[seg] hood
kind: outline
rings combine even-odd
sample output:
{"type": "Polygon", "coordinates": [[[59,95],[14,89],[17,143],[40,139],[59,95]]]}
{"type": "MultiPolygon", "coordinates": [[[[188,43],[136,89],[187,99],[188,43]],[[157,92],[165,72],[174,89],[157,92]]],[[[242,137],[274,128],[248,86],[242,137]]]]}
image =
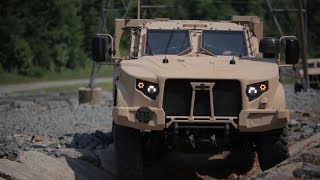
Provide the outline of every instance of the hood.
{"type": "Polygon", "coordinates": [[[198,56],[193,57],[187,56],[166,56],[145,56],[135,60],[122,61],[120,66],[122,71],[130,75],[140,79],[153,79],[155,80],[159,77],[165,78],[192,79],[247,79],[254,80],[269,79],[278,76],[279,71],[278,66],[276,63],[254,60],[253,58],[247,59],[239,59],[239,57],[225,56],[198,56]],[[234,58],[235,64],[229,63],[234,58]],[[167,59],[167,63],[164,63],[164,59],[167,59]]]}

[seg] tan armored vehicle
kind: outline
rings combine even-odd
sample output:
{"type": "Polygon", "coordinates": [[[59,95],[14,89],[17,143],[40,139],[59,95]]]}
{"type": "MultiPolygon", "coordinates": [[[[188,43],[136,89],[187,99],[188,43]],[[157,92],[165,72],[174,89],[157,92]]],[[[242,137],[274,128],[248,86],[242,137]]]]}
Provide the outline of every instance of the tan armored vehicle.
{"type": "Polygon", "coordinates": [[[232,152],[230,157],[233,162],[235,172],[244,173],[251,169],[254,159],[254,152],[257,152],[261,169],[265,170],[275,165],[288,157],[286,125],[289,117],[289,112],[286,108],[284,89],[279,80],[279,67],[296,64],[299,56],[299,42],[294,38],[262,38],[263,25],[258,17],[249,16],[234,16],[231,21],[170,20],[166,19],[115,19],[115,36],[99,34],[93,38],[93,59],[97,62],[105,61],[106,56],[111,56],[112,60],[107,62],[114,65],[114,100],[113,117],[114,123],[113,130],[116,152],[118,172],[120,177],[131,179],[142,175],[144,162],[156,159],[163,150],[171,149],[192,152],[214,152],[227,150],[232,152]],[[120,50],[121,39],[126,36],[130,37],[130,52],[129,57],[121,57],[120,50]],[[286,45],[286,65],[279,65],[280,44],[286,45]],[[107,52],[107,41],[113,45],[107,52]]]}

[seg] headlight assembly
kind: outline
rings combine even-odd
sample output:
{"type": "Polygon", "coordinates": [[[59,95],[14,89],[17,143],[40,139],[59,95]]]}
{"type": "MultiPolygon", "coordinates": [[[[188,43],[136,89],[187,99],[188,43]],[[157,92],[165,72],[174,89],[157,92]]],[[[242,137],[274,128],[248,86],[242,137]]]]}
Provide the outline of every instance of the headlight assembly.
{"type": "Polygon", "coordinates": [[[157,95],[159,94],[159,86],[158,84],[146,81],[137,79],[136,82],[136,89],[137,89],[147,96],[155,100],[157,95]]]}
{"type": "Polygon", "coordinates": [[[267,91],[269,87],[268,86],[268,81],[266,81],[262,82],[256,83],[248,85],[247,84],[246,93],[249,99],[249,101],[253,100],[257,98],[262,94],[267,91]]]}

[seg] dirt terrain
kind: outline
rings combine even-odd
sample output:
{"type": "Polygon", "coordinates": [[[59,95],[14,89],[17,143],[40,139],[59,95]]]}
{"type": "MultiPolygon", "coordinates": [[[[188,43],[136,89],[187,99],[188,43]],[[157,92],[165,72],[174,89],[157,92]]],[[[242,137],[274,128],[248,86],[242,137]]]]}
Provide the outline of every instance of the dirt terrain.
{"type": "MultiPolygon", "coordinates": [[[[76,92],[60,92],[62,93],[28,95],[24,94],[14,95],[0,94],[0,179],[16,179],[20,180],[29,179],[113,179],[116,172],[114,165],[114,150],[110,133],[112,122],[111,114],[112,106],[112,96],[110,92],[104,92],[104,100],[105,104],[97,106],[83,105],[78,104],[76,92]]],[[[294,93],[292,86],[285,86],[287,105],[291,112],[291,119],[288,125],[290,134],[289,139],[291,157],[270,170],[261,172],[257,162],[249,173],[240,176],[229,171],[230,165],[224,158],[229,154],[227,152],[213,156],[211,154],[185,154],[174,152],[169,152],[157,163],[147,169],[145,179],[223,179],[263,179],[320,178],[320,91],[312,90],[308,92],[294,93]]]]}

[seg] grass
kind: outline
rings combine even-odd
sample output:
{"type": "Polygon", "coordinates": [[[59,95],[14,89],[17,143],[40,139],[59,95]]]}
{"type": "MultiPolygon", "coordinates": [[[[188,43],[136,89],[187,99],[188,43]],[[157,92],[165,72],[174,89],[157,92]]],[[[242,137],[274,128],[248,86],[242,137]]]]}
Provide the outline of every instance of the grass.
{"type": "MultiPolygon", "coordinates": [[[[80,87],[84,87],[87,85],[83,85],[80,84],[76,85],[72,85],[56,87],[52,87],[39,89],[24,91],[18,91],[11,94],[22,94],[20,93],[28,94],[45,93],[63,92],[68,91],[77,91],[80,87]]],[[[112,89],[112,83],[97,83],[96,86],[97,87],[101,88],[106,91],[111,91],[112,89]]]]}
{"type": "MultiPolygon", "coordinates": [[[[35,82],[56,81],[63,80],[78,79],[82,79],[87,78],[89,79],[91,71],[91,65],[90,65],[86,67],[87,68],[72,70],[68,69],[61,72],[49,72],[40,77],[31,77],[15,74],[17,73],[10,73],[0,72],[0,85],[12,84],[27,83],[35,82]]],[[[108,77],[112,76],[113,68],[112,66],[108,66],[104,65],[106,66],[102,66],[97,76],[98,77],[108,77]]]]}

